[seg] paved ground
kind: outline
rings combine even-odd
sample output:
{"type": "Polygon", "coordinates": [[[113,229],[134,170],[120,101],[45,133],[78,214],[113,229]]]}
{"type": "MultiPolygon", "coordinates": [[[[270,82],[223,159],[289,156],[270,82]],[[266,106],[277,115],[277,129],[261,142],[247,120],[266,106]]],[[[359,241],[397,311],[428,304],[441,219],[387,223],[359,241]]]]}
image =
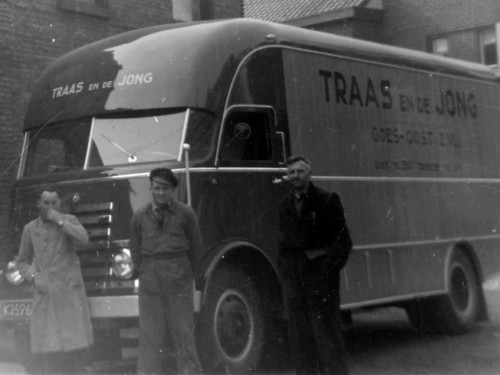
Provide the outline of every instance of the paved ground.
{"type": "Polygon", "coordinates": [[[16,356],[12,340],[12,336],[11,331],[0,330],[0,374],[4,374],[15,375],[25,374],[24,370],[18,363],[14,362],[16,360],[16,356]]]}
{"type": "Polygon", "coordinates": [[[15,362],[17,360],[13,343],[12,334],[11,330],[0,330],[0,374],[4,374],[15,375],[25,374],[23,368],[19,364],[15,362]]]}
{"type": "MultiPolygon", "coordinates": [[[[488,306],[490,321],[480,324],[475,332],[464,336],[420,337],[412,330],[404,314],[396,309],[375,310],[355,316],[355,327],[348,335],[347,342],[350,353],[350,375],[399,375],[403,374],[466,375],[500,375],[500,274],[483,285],[488,306]]],[[[11,331],[0,331],[0,375],[25,375],[24,370],[17,362],[11,331]]],[[[277,373],[281,375],[293,375],[287,371],[268,369],[267,374],[277,373]]]]}
{"type": "Polygon", "coordinates": [[[354,317],[354,327],[346,336],[346,341],[349,349],[350,375],[500,375],[500,290],[485,290],[485,295],[488,304],[490,321],[478,323],[472,331],[462,335],[423,335],[413,329],[409,323],[403,311],[393,308],[381,310],[375,310],[371,313],[364,313],[354,317]]]}

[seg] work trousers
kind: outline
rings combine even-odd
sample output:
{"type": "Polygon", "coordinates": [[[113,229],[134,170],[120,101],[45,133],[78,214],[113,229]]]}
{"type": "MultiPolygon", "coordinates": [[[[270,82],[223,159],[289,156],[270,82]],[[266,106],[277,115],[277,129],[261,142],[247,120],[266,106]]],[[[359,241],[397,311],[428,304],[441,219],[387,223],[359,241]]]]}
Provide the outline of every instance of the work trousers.
{"type": "Polygon", "coordinates": [[[57,374],[65,375],[72,374],[77,374],[79,375],[89,373],[92,368],[92,363],[88,361],[90,360],[88,349],[79,349],[70,351],[46,352],[33,354],[33,359],[32,368],[26,369],[29,374],[48,374],[52,375],[57,374]]]}
{"type": "Polygon", "coordinates": [[[288,253],[282,253],[280,257],[280,270],[283,282],[285,305],[288,322],[289,340],[296,367],[296,375],[327,374],[348,374],[347,358],[341,324],[339,289],[339,270],[326,270],[324,256],[309,260],[303,252],[288,253]]]}
{"type": "Polygon", "coordinates": [[[173,259],[157,259],[147,258],[142,260],[140,275],[139,298],[139,322],[140,326],[139,345],[138,374],[162,374],[166,370],[161,368],[172,355],[175,359],[178,374],[186,374],[201,373],[197,353],[194,332],[193,307],[193,278],[191,266],[187,255],[173,259]]]}

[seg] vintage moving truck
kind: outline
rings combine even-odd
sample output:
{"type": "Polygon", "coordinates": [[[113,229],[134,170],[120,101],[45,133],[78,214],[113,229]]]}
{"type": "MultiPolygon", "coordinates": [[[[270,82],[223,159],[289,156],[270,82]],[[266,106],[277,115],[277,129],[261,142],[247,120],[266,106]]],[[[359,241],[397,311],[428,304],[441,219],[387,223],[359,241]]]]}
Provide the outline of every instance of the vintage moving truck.
{"type": "Polygon", "coordinates": [[[137,285],[128,249],[129,223],[132,213],[150,200],[148,174],[151,169],[162,165],[173,169],[180,181],[177,198],[191,204],[199,216],[205,243],[204,261],[196,265],[196,315],[199,350],[205,370],[256,371],[267,346],[282,337],[284,317],[279,277],[276,270],[279,203],[291,189],[283,179],[287,155],[302,154],[312,160],[314,183],[341,194],[354,243],[353,255],[342,273],[342,307],[346,312],[361,308],[392,305],[405,308],[412,323],[420,329],[462,333],[487,314],[481,287],[483,281],[500,270],[500,103],[498,79],[487,67],[410,50],[396,48],[278,24],[239,19],[221,21],[167,25],[132,31],[84,46],[56,60],[42,76],[32,96],[23,127],[25,136],[18,177],[14,185],[10,243],[0,289],[0,320],[15,327],[20,351],[26,350],[27,324],[30,311],[31,284],[23,281],[16,269],[16,257],[22,226],[37,216],[35,191],[43,183],[57,184],[62,191],[65,210],[78,216],[89,232],[91,243],[79,252],[99,349],[118,339],[114,352],[117,358],[137,342],[128,338],[137,324],[137,285]]]}

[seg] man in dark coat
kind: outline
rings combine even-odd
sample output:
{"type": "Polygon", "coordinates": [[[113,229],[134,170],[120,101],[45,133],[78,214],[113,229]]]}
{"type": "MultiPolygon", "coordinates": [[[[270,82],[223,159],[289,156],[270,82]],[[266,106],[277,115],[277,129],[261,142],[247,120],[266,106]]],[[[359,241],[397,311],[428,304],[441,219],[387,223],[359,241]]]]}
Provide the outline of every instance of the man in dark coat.
{"type": "Polygon", "coordinates": [[[170,351],[174,354],[178,374],[197,374],[201,372],[197,353],[194,331],[194,309],[193,305],[194,279],[194,267],[202,254],[202,239],[197,217],[191,207],[174,199],[174,193],[179,181],[169,168],[158,168],[151,171],[150,176],[152,201],[134,214],[131,220],[130,237],[130,247],[134,263],[139,268],[139,323],[140,327],[139,342],[138,374],[164,374],[163,362],[170,351]],[[167,348],[167,342],[171,343],[174,348],[167,348]]]}
{"type": "Polygon", "coordinates": [[[87,364],[87,348],[94,343],[89,307],[76,248],[88,244],[88,234],[74,215],[60,213],[60,197],[55,187],[45,186],[40,191],[37,203],[40,215],[24,227],[20,246],[18,266],[21,274],[34,284],[34,296],[31,320],[31,347],[36,359],[38,373],[83,373],[87,364]]]}
{"type": "Polygon", "coordinates": [[[282,237],[279,245],[280,253],[280,270],[283,281],[286,311],[288,316],[289,338],[297,374],[348,374],[348,369],[344,343],[340,321],[339,272],[346,262],[351,251],[352,243],[345,219],[344,212],[339,196],[335,193],[329,193],[311,183],[311,168],[308,160],[300,156],[289,157],[287,164],[287,175],[292,187],[292,193],[285,199],[280,208],[280,229],[282,237]]]}

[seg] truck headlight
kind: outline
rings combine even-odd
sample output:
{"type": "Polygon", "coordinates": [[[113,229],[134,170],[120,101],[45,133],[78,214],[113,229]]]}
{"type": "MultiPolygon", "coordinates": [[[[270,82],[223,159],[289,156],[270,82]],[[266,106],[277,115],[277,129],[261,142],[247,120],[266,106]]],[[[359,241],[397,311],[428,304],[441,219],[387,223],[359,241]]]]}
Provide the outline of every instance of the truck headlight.
{"type": "Polygon", "coordinates": [[[131,254],[129,249],[124,248],[117,254],[113,255],[112,268],[112,273],[117,277],[123,279],[128,279],[132,277],[135,268],[132,259],[131,254]]]}
{"type": "Polygon", "coordinates": [[[21,274],[18,268],[17,264],[17,260],[11,260],[7,265],[6,271],[5,272],[5,276],[8,281],[13,285],[17,285],[21,284],[24,280],[24,278],[21,274]]]}

